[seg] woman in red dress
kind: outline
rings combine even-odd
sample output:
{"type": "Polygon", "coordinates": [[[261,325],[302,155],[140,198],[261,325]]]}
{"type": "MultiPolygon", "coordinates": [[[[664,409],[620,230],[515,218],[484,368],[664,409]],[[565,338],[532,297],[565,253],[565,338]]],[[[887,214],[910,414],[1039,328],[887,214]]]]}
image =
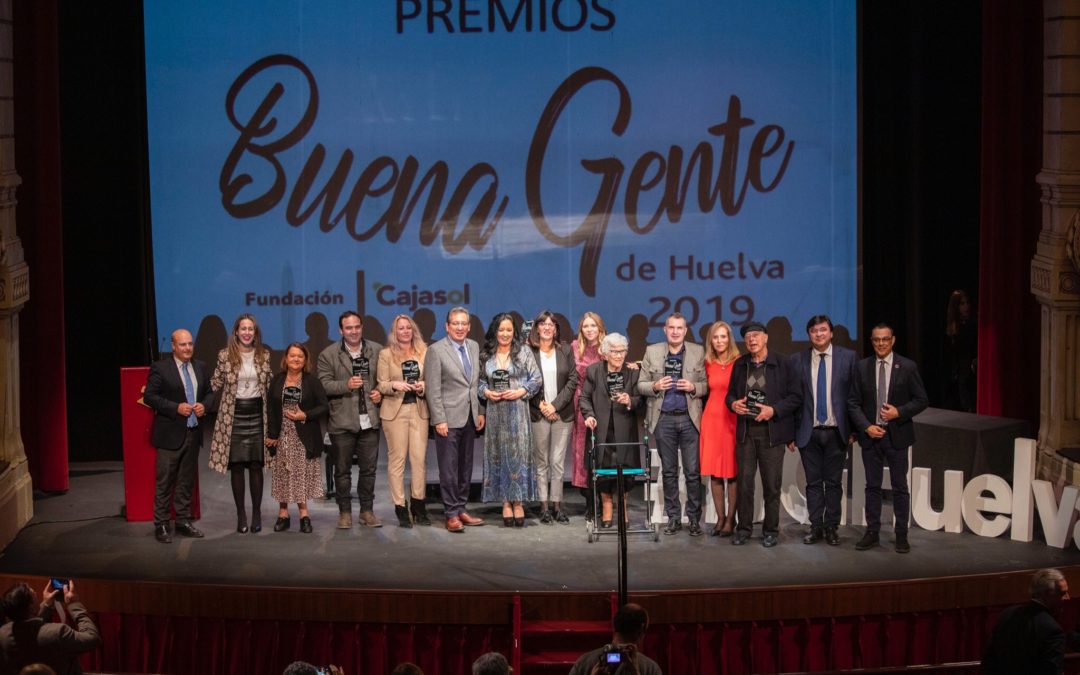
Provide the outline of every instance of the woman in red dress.
{"type": "Polygon", "coordinates": [[[701,475],[710,475],[710,487],[717,516],[717,522],[712,535],[726,537],[732,535],[735,523],[737,469],[735,455],[736,415],[725,406],[725,400],[729,387],[733,363],[740,355],[729,323],[718,321],[710,326],[705,343],[706,353],[706,370],[709,394],[701,420],[700,447],[701,475]],[[726,516],[723,510],[726,503],[726,516]]]}

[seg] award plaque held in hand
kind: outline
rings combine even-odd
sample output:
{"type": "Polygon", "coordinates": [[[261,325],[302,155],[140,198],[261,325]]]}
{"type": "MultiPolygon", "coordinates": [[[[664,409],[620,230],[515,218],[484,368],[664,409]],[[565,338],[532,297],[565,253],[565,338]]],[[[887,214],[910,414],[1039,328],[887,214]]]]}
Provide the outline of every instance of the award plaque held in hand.
{"type": "Polygon", "coordinates": [[[606,384],[610,399],[615,401],[625,390],[625,380],[623,372],[608,372],[606,376],[606,384]]]}
{"type": "Polygon", "coordinates": [[[301,398],[301,388],[294,386],[286,386],[283,391],[283,408],[298,408],[301,398]]]}
{"type": "Polygon", "coordinates": [[[503,369],[497,369],[492,372],[491,379],[491,386],[493,390],[498,392],[509,391],[510,387],[510,374],[509,370],[503,369]]]}
{"type": "Polygon", "coordinates": [[[765,392],[758,389],[751,389],[747,391],[746,402],[746,406],[748,411],[747,416],[756,417],[761,411],[761,405],[766,403],[766,399],[765,392]]]}
{"type": "Polygon", "coordinates": [[[407,360],[401,363],[403,377],[407,384],[414,384],[418,382],[420,377],[420,367],[418,361],[414,360],[407,360]]]}
{"type": "Polygon", "coordinates": [[[674,382],[682,378],[683,364],[682,359],[673,357],[669,357],[665,360],[664,369],[664,374],[672,379],[673,383],[674,382]]]}

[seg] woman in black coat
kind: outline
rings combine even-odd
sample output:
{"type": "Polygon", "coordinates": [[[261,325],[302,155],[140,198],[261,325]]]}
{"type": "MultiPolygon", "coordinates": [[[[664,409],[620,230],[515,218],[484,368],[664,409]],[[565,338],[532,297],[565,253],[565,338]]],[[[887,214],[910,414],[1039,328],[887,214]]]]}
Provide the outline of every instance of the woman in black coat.
{"type": "MultiPolygon", "coordinates": [[[[631,443],[638,441],[637,422],[637,410],[640,398],[636,393],[640,370],[628,368],[625,364],[628,346],[626,338],[616,332],[605,336],[600,346],[601,361],[589,366],[581,385],[580,408],[591,437],[597,445],[608,443],[631,443]]],[[[637,445],[602,448],[596,453],[591,452],[592,442],[587,441],[585,454],[587,463],[594,454],[598,468],[613,468],[617,463],[628,468],[641,468],[640,449],[637,445]]],[[[597,480],[602,502],[601,528],[609,528],[612,524],[614,478],[597,480]]],[[[590,494],[587,498],[586,518],[590,519],[593,508],[593,499],[590,494]]],[[[588,466],[587,471],[591,474],[593,466],[588,466]]]]}
{"type": "Polygon", "coordinates": [[[307,500],[323,497],[324,491],[319,460],[323,447],[321,421],[328,411],[328,400],[324,389],[318,378],[310,374],[310,361],[307,349],[302,344],[294,342],[288,346],[281,364],[283,371],[274,376],[268,387],[268,426],[266,443],[272,456],[270,466],[273,471],[271,494],[279,503],[279,515],[273,530],[279,532],[290,528],[290,519],[287,508],[288,502],[298,503],[301,532],[310,533],[312,529],[307,504],[307,500]]]}

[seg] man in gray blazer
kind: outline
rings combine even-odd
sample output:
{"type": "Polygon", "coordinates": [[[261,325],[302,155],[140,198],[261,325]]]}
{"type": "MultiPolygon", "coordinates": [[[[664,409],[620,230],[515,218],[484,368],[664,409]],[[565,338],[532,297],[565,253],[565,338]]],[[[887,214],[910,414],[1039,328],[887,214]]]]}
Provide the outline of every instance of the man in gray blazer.
{"type": "Polygon", "coordinates": [[[351,470],[353,454],[358,458],[357,498],[360,503],[359,523],[371,527],[381,527],[381,522],[373,513],[374,490],[379,442],[379,415],[377,408],[382,396],[375,386],[374,372],[382,346],[362,337],[362,319],[356,312],[346,311],[338,318],[342,340],[326,347],[317,358],[317,373],[329,399],[330,411],[328,423],[334,469],[335,492],[339,509],[338,529],[347,529],[352,527],[351,500],[351,470]]]}
{"type": "Polygon", "coordinates": [[[74,675],[83,673],[78,659],[81,654],[94,649],[102,642],[98,630],[75,592],[74,583],[69,580],[62,590],[53,588],[50,580],[40,598],[26,583],[18,583],[5,593],[2,601],[3,611],[9,621],[0,628],[0,673],[17,673],[25,666],[42,662],[60,675],[74,675]],[[75,624],[74,628],[64,623],[52,622],[56,602],[61,599],[67,604],[67,610],[75,624]]]}
{"type": "Polygon", "coordinates": [[[673,535],[682,529],[678,479],[679,458],[681,454],[687,494],[686,514],[688,522],[687,531],[692,536],[700,536],[702,532],[699,522],[702,513],[699,446],[700,422],[703,408],[702,399],[708,391],[704,360],[704,349],[699,345],[685,342],[687,323],[682,314],[675,312],[667,318],[664,328],[666,342],[648,346],[642,364],[637,391],[648,400],[646,426],[654,437],[661,460],[665,509],[668,521],[664,534],[673,535]]]}
{"type": "Polygon", "coordinates": [[[431,345],[426,356],[424,372],[425,387],[431,422],[436,432],[435,442],[447,531],[462,532],[465,526],[483,526],[484,520],[467,514],[466,509],[472,475],[473,449],[476,432],[483,429],[485,421],[485,405],[478,397],[479,345],[467,337],[470,326],[470,313],[462,307],[454,307],[448,312],[446,324],[447,336],[431,345]]]}

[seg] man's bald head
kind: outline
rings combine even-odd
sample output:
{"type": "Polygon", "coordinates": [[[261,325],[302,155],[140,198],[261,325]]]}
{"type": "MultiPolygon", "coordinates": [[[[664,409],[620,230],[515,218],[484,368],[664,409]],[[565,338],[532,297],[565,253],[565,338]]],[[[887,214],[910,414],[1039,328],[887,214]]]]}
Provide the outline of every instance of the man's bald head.
{"type": "Polygon", "coordinates": [[[193,338],[190,332],[185,329],[177,329],[172,334],[172,350],[174,358],[182,362],[190,361],[193,354],[193,338]]]}

